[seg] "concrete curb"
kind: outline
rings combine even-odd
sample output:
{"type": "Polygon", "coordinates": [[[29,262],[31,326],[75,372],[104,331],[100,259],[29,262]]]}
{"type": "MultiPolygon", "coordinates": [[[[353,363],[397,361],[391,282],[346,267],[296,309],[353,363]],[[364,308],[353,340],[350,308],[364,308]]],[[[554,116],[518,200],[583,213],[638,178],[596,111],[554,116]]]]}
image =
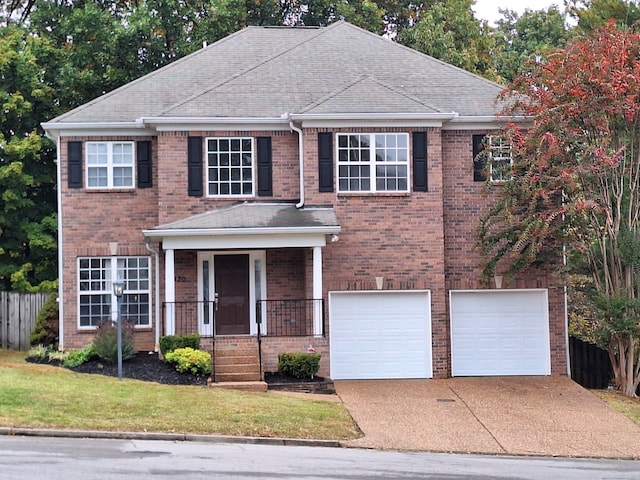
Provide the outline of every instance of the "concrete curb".
{"type": "Polygon", "coordinates": [[[329,447],[337,448],[342,446],[339,441],[331,440],[314,440],[283,438],[257,437],[229,436],[179,433],[143,432],[121,432],[99,431],[69,430],[39,429],[0,427],[0,435],[11,436],[51,437],[68,438],[89,438],[135,440],[178,441],[184,441],[218,443],[259,444],[265,445],[290,446],[329,447]]]}

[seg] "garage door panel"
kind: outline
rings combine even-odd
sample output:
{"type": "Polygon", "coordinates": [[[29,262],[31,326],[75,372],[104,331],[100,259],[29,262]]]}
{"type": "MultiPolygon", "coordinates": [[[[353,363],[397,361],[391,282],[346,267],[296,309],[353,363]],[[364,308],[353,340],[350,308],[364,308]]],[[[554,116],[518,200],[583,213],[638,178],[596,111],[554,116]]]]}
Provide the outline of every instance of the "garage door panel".
{"type": "Polygon", "coordinates": [[[332,379],[426,378],[432,377],[431,351],[430,295],[425,291],[374,291],[370,292],[330,292],[329,301],[331,363],[330,367],[332,379]]]}
{"type": "Polygon", "coordinates": [[[467,291],[451,292],[450,300],[451,312],[452,376],[504,375],[550,375],[550,355],[548,321],[548,306],[546,290],[533,290],[467,291]]]}

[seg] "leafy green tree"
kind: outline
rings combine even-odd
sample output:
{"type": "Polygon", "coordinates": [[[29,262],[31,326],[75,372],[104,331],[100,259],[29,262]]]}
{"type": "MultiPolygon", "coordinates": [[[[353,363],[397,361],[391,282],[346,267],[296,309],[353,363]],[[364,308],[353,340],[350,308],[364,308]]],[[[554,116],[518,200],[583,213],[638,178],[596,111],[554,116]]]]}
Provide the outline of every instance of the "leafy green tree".
{"type": "Polygon", "coordinates": [[[640,20],[640,6],[637,1],[629,0],[568,0],[568,12],[577,22],[577,26],[579,30],[586,32],[592,31],[596,28],[604,26],[608,20],[613,19],[619,27],[631,26],[640,20]]]}
{"type": "Polygon", "coordinates": [[[513,178],[498,189],[499,199],[493,209],[483,217],[480,226],[480,244],[486,260],[485,275],[492,275],[498,263],[505,264],[510,275],[536,264],[560,264],[564,251],[573,270],[588,274],[590,282],[586,292],[597,309],[597,334],[608,349],[615,375],[615,383],[623,394],[634,396],[640,382],[640,70],[640,34],[628,29],[619,31],[613,22],[589,35],[573,39],[564,50],[549,55],[547,60],[516,79],[510,87],[512,107],[507,113],[519,113],[531,117],[531,127],[525,130],[512,125],[507,132],[513,144],[513,178]]]}
{"type": "Polygon", "coordinates": [[[29,34],[26,30],[13,26],[0,29],[0,276],[0,288],[6,290],[14,289],[28,291],[39,288],[50,289],[52,280],[57,277],[56,233],[57,227],[56,212],[54,152],[52,143],[41,136],[38,126],[39,122],[49,114],[53,96],[52,90],[43,82],[42,71],[37,62],[35,52],[43,49],[46,42],[29,34]]]}
{"type": "Polygon", "coordinates": [[[501,10],[502,18],[498,20],[494,35],[498,44],[497,69],[499,76],[507,83],[512,81],[534,62],[543,59],[549,52],[559,48],[563,48],[568,40],[572,35],[572,30],[568,29],[563,16],[557,7],[553,6],[545,10],[533,11],[528,9],[520,16],[513,10],[501,10]]]}
{"type": "Polygon", "coordinates": [[[415,26],[402,31],[398,40],[403,44],[434,57],[490,79],[497,79],[494,56],[495,52],[495,41],[486,22],[481,22],[475,18],[471,6],[474,0],[443,0],[435,3],[422,14],[415,26]]]}

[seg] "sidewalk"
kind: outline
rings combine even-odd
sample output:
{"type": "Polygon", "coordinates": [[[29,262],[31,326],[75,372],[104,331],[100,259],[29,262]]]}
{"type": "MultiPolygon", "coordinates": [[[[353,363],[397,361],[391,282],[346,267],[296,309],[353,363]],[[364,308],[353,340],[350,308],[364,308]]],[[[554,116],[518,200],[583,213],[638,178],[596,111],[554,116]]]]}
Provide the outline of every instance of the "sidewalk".
{"type": "Polygon", "coordinates": [[[486,377],[482,378],[459,378],[433,380],[335,381],[338,394],[364,433],[364,438],[344,443],[348,446],[382,449],[522,455],[640,459],[640,427],[567,377],[486,377]]]}

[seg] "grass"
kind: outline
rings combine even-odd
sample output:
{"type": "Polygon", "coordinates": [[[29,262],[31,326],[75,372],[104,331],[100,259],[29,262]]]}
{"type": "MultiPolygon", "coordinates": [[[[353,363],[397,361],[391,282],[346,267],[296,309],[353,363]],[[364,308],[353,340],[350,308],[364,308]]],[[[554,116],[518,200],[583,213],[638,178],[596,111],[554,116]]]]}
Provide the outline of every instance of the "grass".
{"type": "Polygon", "coordinates": [[[636,423],[640,425],[640,398],[632,398],[615,391],[603,390],[593,390],[594,395],[608,403],[611,407],[629,418],[636,423]]]}
{"type": "Polygon", "coordinates": [[[338,440],[357,438],[359,434],[357,427],[344,406],[337,402],[286,396],[272,393],[258,393],[209,388],[201,386],[170,386],[127,379],[120,381],[112,377],[76,373],[60,367],[25,362],[25,353],[0,350],[0,426],[16,428],[39,428],[183,433],[338,440]]]}

